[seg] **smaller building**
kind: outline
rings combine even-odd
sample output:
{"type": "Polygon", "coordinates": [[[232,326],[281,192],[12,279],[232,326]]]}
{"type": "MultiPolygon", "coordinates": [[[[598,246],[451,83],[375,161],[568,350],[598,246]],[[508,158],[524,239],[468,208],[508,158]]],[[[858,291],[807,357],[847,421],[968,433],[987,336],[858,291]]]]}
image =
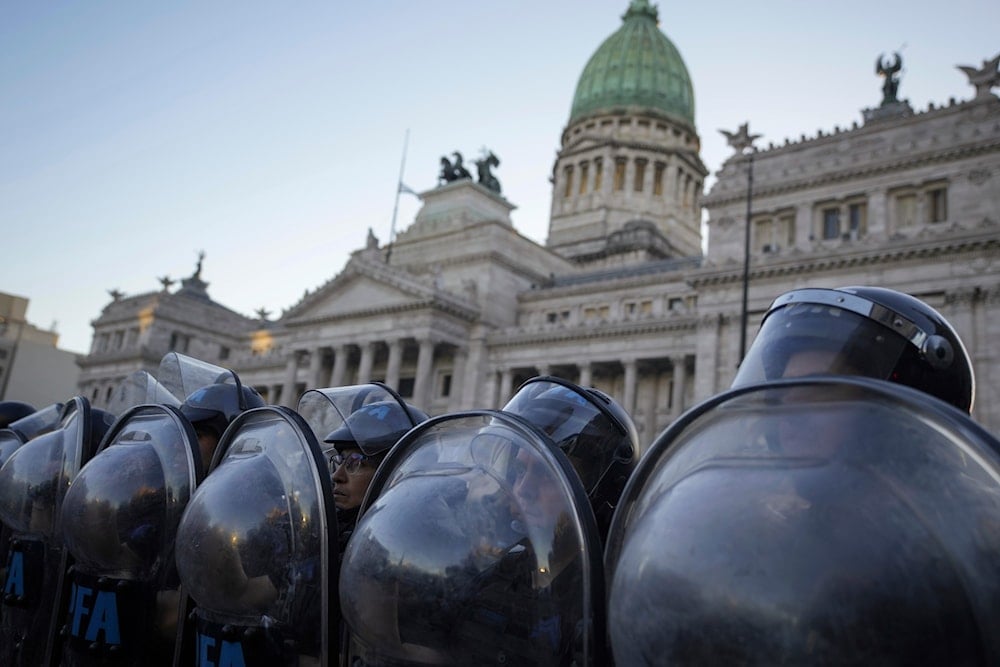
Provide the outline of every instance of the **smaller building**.
{"type": "Polygon", "coordinates": [[[0,400],[18,400],[39,407],[66,400],[77,394],[77,383],[79,375],[78,356],[74,352],[58,349],[58,334],[54,331],[43,330],[27,321],[26,314],[29,303],[27,298],[0,292],[0,400]]]}

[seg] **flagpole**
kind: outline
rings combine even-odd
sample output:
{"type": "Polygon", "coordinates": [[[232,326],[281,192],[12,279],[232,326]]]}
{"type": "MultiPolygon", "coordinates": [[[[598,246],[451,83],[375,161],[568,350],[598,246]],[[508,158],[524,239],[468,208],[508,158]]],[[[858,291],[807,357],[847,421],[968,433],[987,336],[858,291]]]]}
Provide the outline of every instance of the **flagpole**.
{"type": "Polygon", "coordinates": [[[395,196],[394,206],[391,223],[389,242],[385,257],[385,263],[388,265],[396,233],[396,222],[400,195],[404,187],[402,179],[405,167],[406,154],[408,143],[409,129],[407,128],[404,139],[404,145],[402,153],[401,163],[395,196]]]}

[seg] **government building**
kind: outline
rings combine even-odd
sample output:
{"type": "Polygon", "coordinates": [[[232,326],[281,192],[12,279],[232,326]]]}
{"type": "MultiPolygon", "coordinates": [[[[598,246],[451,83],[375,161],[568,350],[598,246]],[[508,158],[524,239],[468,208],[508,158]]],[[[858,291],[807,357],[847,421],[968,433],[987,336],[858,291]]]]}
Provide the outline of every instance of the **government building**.
{"type": "MultiPolygon", "coordinates": [[[[440,185],[419,195],[423,204],[414,219],[390,244],[370,236],[338,273],[273,320],[238,314],[210,299],[200,265],[179,287],[134,295],[115,294],[94,322],[93,346],[81,363],[80,392],[100,407],[119,382],[137,368],[155,372],[161,356],[172,350],[234,369],[272,403],[294,406],[304,389],[383,380],[429,414],[502,406],[522,380],[547,373],[603,390],[616,398],[633,417],[646,444],[683,411],[727,387],[772,298],[792,288],[876,285],[911,293],[936,308],[956,327],[974,361],[977,385],[974,419],[1000,434],[1000,101],[991,90],[1000,84],[996,60],[971,73],[964,99],[917,110],[896,97],[893,67],[887,63],[882,104],[861,112],[862,122],[779,145],[755,148],[746,125],[731,133],[732,156],[720,166],[707,194],[690,76],[679,51],[659,28],[657,10],[645,0],[632,0],[618,29],[600,45],[582,70],[552,172],[552,203],[546,243],[540,246],[512,226],[509,203],[487,165],[467,177],[444,160],[440,185]],[[744,274],[747,280],[747,326],[742,329],[744,274]]],[[[968,54],[971,62],[993,54],[968,54]]]]}

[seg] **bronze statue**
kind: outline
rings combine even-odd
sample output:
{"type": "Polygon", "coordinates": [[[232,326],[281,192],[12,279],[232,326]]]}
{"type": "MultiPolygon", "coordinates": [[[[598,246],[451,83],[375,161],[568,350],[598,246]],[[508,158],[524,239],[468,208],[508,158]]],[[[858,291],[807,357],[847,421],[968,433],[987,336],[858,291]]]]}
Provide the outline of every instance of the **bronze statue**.
{"type": "Polygon", "coordinates": [[[970,84],[974,86],[976,90],[976,99],[986,99],[992,96],[991,90],[993,87],[1000,86],[1000,53],[992,59],[988,61],[984,59],[982,67],[978,69],[974,67],[958,65],[957,68],[964,72],[967,76],[970,84]]]}
{"type": "Polygon", "coordinates": [[[490,171],[491,167],[497,167],[501,163],[492,151],[487,151],[483,158],[475,161],[478,173],[478,182],[485,187],[499,194],[501,193],[501,188],[499,180],[490,171]]]}
{"type": "Polygon", "coordinates": [[[463,166],[463,157],[459,151],[453,152],[454,162],[449,161],[446,156],[441,156],[441,171],[439,175],[439,180],[445,183],[450,183],[457,180],[471,178],[471,173],[463,166]]]}
{"type": "Polygon", "coordinates": [[[885,78],[883,86],[883,95],[882,106],[898,102],[897,93],[899,82],[898,74],[902,68],[902,61],[898,52],[894,52],[894,61],[890,62],[884,59],[884,54],[880,55],[876,63],[876,74],[885,78]]]}
{"type": "Polygon", "coordinates": [[[748,122],[741,124],[736,132],[731,132],[724,130],[718,130],[726,137],[728,145],[736,150],[737,153],[742,154],[748,149],[754,149],[753,142],[762,135],[758,134],[750,134],[748,127],[748,122]]]}

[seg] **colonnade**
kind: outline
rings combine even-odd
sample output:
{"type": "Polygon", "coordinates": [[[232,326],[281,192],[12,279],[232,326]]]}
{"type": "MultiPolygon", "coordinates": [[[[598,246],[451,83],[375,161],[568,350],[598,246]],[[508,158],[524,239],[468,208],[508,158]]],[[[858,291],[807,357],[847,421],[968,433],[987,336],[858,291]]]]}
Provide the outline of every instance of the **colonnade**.
{"type": "Polygon", "coordinates": [[[383,381],[414,405],[424,410],[430,410],[434,400],[454,395],[460,381],[465,349],[456,345],[429,338],[400,337],[391,339],[379,339],[311,346],[298,346],[288,354],[282,381],[268,387],[269,401],[293,407],[305,389],[343,386],[369,382],[375,380],[383,381]],[[442,397],[433,384],[438,371],[451,375],[442,397]],[[436,355],[441,363],[435,364],[436,355]]]}
{"type": "Polygon", "coordinates": [[[508,364],[495,367],[491,372],[487,390],[494,407],[502,407],[511,397],[521,382],[537,375],[551,375],[571,381],[585,387],[593,386],[611,395],[634,420],[644,443],[648,444],[662,428],[678,417],[690,405],[693,392],[694,353],[651,358],[630,357],[619,359],[578,362],[566,364],[557,363],[528,365],[508,364]]]}

